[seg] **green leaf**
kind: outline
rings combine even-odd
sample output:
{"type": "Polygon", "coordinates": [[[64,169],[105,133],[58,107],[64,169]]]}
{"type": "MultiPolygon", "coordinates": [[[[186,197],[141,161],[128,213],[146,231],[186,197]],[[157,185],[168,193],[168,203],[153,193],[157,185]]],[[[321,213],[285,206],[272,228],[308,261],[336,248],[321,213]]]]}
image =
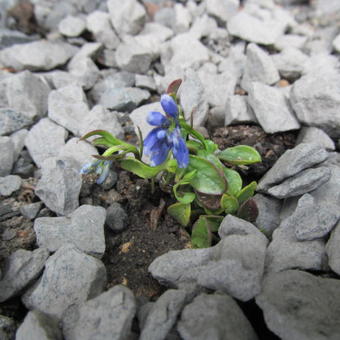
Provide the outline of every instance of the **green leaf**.
{"type": "Polygon", "coordinates": [[[237,195],[238,200],[240,205],[247,200],[253,196],[257,186],[257,183],[254,181],[252,182],[241,190],[237,195]]]}
{"type": "Polygon", "coordinates": [[[193,248],[207,248],[211,246],[212,240],[212,234],[208,227],[208,226],[205,219],[201,216],[195,223],[192,230],[191,237],[191,241],[193,248]]]}
{"type": "Polygon", "coordinates": [[[120,166],[125,170],[127,170],[131,172],[144,179],[148,179],[156,176],[157,174],[165,169],[166,165],[163,164],[158,166],[153,167],[146,164],[136,159],[131,157],[127,157],[127,158],[120,160],[119,161],[120,166]]]}
{"type": "Polygon", "coordinates": [[[194,140],[187,140],[186,143],[187,147],[189,150],[189,151],[197,153],[197,152],[203,148],[202,144],[194,140]]]}
{"type": "Polygon", "coordinates": [[[239,203],[236,197],[227,194],[223,194],[221,198],[221,206],[226,214],[233,214],[237,211],[239,207],[239,203]]]}
{"type": "Polygon", "coordinates": [[[212,141],[208,139],[204,142],[206,150],[210,153],[214,153],[217,149],[218,151],[218,145],[212,141]]]}
{"type": "Polygon", "coordinates": [[[96,146],[103,146],[108,147],[112,146],[112,144],[108,142],[105,138],[101,137],[97,137],[99,138],[94,139],[91,143],[96,146]]]}
{"type": "Polygon", "coordinates": [[[202,193],[196,190],[197,201],[202,208],[213,211],[220,209],[220,206],[221,194],[215,195],[208,194],[202,193]]]}
{"type": "Polygon", "coordinates": [[[188,172],[183,176],[182,180],[185,181],[189,181],[193,179],[196,175],[197,174],[197,170],[193,170],[188,172]]]}
{"type": "Polygon", "coordinates": [[[217,232],[221,223],[223,219],[223,216],[205,215],[201,215],[198,219],[193,226],[191,237],[191,241],[194,248],[206,248],[211,246],[212,238],[212,232],[217,232]]]}
{"type": "Polygon", "coordinates": [[[251,198],[251,199],[246,200],[240,207],[237,213],[237,216],[241,218],[250,222],[255,222],[258,216],[258,212],[259,213],[257,205],[254,199],[251,198]]]}
{"type": "Polygon", "coordinates": [[[224,167],[223,169],[225,177],[226,177],[228,185],[228,188],[227,193],[231,195],[236,196],[238,192],[242,189],[242,179],[238,172],[234,170],[224,167]]]}
{"type": "Polygon", "coordinates": [[[188,167],[188,171],[197,170],[197,174],[190,182],[193,188],[201,193],[217,195],[225,192],[227,187],[227,183],[224,177],[212,163],[205,159],[197,156],[190,155],[190,159],[188,167]]]}
{"type": "Polygon", "coordinates": [[[176,203],[171,205],[170,205],[167,210],[168,214],[171,216],[179,223],[183,226],[187,226],[190,221],[191,209],[191,205],[189,204],[180,203],[176,203]]]}
{"type": "Polygon", "coordinates": [[[261,162],[261,157],[259,153],[252,147],[245,145],[239,145],[237,146],[231,147],[224,150],[219,153],[218,152],[218,157],[223,160],[231,164],[236,165],[246,165],[261,162]]]}
{"type": "Polygon", "coordinates": [[[191,192],[182,192],[178,191],[179,186],[189,184],[189,182],[179,182],[173,186],[173,191],[175,196],[178,201],[182,203],[187,204],[191,203],[195,198],[196,197],[195,193],[191,192]]]}
{"type": "Polygon", "coordinates": [[[110,145],[118,145],[127,144],[127,143],[115,137],[111,134],[108,132],[104,130],[94,130],[90,132],[81,137],[80,140],[84,140],[92,136],[98,135],[103,137],[110,145]]]}
{"type": "Polygon", "coordinates": [[[182,128],[193,137],[197,139],[197,140],[201,142],[202,146],[205,148],[205,140],[204,136],[195,130],[188,124],[186,122],[184,119],[180,119],[180,124],[181,128],[182,128]]]}

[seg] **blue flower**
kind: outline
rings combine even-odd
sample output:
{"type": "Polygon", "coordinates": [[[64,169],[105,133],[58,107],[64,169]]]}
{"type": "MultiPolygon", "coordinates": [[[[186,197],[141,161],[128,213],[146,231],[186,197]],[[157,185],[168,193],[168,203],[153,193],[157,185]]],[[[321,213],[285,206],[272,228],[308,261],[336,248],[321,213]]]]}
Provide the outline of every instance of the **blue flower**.
{"type": "Polygon", "coordinates": [[[177,105],[171,96],[165,94],[161,96],[161,104],[167,116],[165,116],[159,112],[150,112],[147,118],[148,123],[153,126],[156,126],[147,136],[144,141],[144,147],[145,153],[150,157],[152,166],[156,166],[162,164],[166,159],[170,150],[172,150],[174,158],[176,159],[179,167],[182,168],[187,168],[189,161],[189,153],[184,140],[181,135],[178,119],[178,109],[177,105]]]}
{"type": "Polygon", "coordinates": [[[85,164],[81,169],[79,174],[84,175],[95,172],[99,176],[96,181],[97,184],[101,184],[105,181],[109,174],[110,166],[111,168],[112,161],[102,161],[98,160],[85,164]]]}

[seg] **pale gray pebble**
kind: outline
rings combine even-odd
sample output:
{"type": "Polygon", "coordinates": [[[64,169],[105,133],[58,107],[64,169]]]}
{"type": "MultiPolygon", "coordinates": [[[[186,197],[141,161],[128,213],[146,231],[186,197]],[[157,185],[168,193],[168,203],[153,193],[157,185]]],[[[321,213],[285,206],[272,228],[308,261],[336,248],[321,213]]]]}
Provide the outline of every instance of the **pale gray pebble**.
{"type": "Polygon", "coordinates": [[[94,339],[109,340],[116,340],[127,339],[130,335],[132,322],[136,312],[136,304],[134,295],[128,288],[121,285],[117,285],[93,299],[87,301],[74,308],[70,308],[63,317],[63,332],[66,340],[75,340],[79,339],[90,340],[94,339]]]}
{"type": "Polygon", "coordinates": [[[37,310],[29,311],[23,322],[18,329],[16,335],[16,340],[31,340],[35,339],[44,340],[62,340],[63,338],[61,330],[59,329],[58,322],[54,319],[37,310]]]}
{"type": "Polygon", "coordinates": [[[115,202],[114,203],[110,205],[107,209],[106,221],[105,222],[110,228],[111,230],[116,231],[116,232],[121,231],[127,227],[127,218],[128,218],[127,214],[123,208],[119,203],[115,202]]]}
{"type": "Polygon", "coordinates": [[[13,166],[14,160],[14,151],[15,153],[14,146],[12,140],[8,137],[4,136],[0,137],[0,176],[6,176],[10,174],[13,166]]]}
{"type": "Polygon", "coordinates": [[[28,291],[22,297],[23,302],[28,309],[37,309],[46,314],[59,320],[63,317],[64,313],[70,306],[79,304],[87,300],[95,297],[101,294],[106,284],[106,270],[104,264],[99,260],[82,252],[73,245],[66,244],[50,257],[46,263],[44,272],[40,280],[28,291]]]}
{"type": "Polygon", "coordinates": [[[314,143],[319,145],[329,151],[334,151],[335,149],[335,144],[333,140],[322,130],[318,128],[314,127],[303,127],[300,131],[297,139],[296,144],[303,143],[314,143]]]}
{"type": "Polygon", "coordinates": [[[45,160],[51,157],[56,157],[64,146],[68,133],[65,128],[61,126],[56,124],[48,118],[43,118],[29,130],[25,140],[25,145],[30,155],[34,161],[36,165],[40,168],[45,160]]]}
{"type": "Polygon", "coordinates": [[[5,268],[2,279],[0,282],[0,302],[4,302],[8,299],[21,293],[23,289],[33,282],[40,274],[44,267],[46,261],[49,256],[49,251],[45,248],[38,248],[37,250],[31,251],[20,249],[11,254],[5,261],[5,268]]]}
{"type": "Polygon", "coordinates": [[[37,215],[41,209],[42,205],[42,202],[37,202],[35,203],[27,204],[23,206],[20,207],[20,211],[22,215],[26,218],[33,220],[37,215]]]}
{"type": "Polygon", "coordinates": [[[27,117],[23,113],[7,108],[0,108],[0,136],[5,135],[7,135],[19,130],[32,124],[33,122],[32,120],[27,117]]]}
{"type": "Polygon", "coordinates": [[[315,199],[310,194],[305,194],[299,199],[297,207],[293,214],[289,218],[289,223],[295,226],[295,231],[296,237],[300,240],[311,240],[324,237],[331,231],[339,219],[340,217],[340,211],[337,212],[339,213],[335,213],[330,209],[326,206],[322,206],[315,204],[315,199]]]}
{"type": "Polygon", "coordinates": [[[5,196],[9,196],[16,191],[20,189],[22,181],[21,177],[20,177],[16,175],[7,175],[9,176],[1,177],[0,178],[0,195],[5,196]]]}
{"type": "Polygon", "coordinates": [[[213,294],[208,294],[204,293],[194,298],[192,302],[184,307],[180,319],[177,324],[177,329],[183,339],[190,340],[214,340],[231,338],[241,340],[257,340],[258,338],[250,323],[236,302],[229,296],[218,292],[213,294]]]}
{"type": "Polygon", "coordinates": [[[280,222],[280,212],[282,204],[282,201],[272,197],[260,194],[256,194],[253,198],[258,208],[258,215],[254,224],[257,226],[260,231],[264,233],[267,237],[271,237],[274,230],[279,226],[280,222]]]}
{"type": "Polygon", "coordinates": [[[208,14],[212,16],[217,18],[221,22],[225,23],[233,16],[237,13],[240,5],[240,1],[238,0],[207,0],[206,5],[206,10],[208,14]]]}
{"type": "Polygon", "coordinates": [[[318,145],[310,143],[301,143],[296,146],[292,149],[288,150],[280,157],[269,171],[262,178],[259,183],[257,189],[260,192],[268,189],[273,185],[282,182],[283,180],[292,176],[307,168],[309,168],[326,160],[328,156],[326,150],[318,145]]]}
{"type": "Polygon", "coordinates": [[[243,77],[241,82],[241,86],[244,90],[249,91],[250,87],[252,86],[252,82],[259,82],[265,84],[270,85],[274,84],[280,80],[280,76],[278,71],[273,61],[268,53],[255,44],[252,43],[247,46],[246,54],[247,56],[243,77]]]}
{"type": "Polygon", "coordinates": [[[104,225],[106,214],[104,207],[86,205],[82,205],[67,217],[45,217],[37,218],[34,222],[34,228],[39,246],[47,248],[51,252],[55,252],[67,242],[74,244],[79,249],[86,253],[100,258],[104,255],[105,248],[104,225]]]}
{"type": "Polygon", "coordinates": [[[225,109],[223,111],[225,115],[224,120],[224,125],[227,126],[232,124],[247,123],[257,123],[257,120],[253,112],[248,103],[246,96],[241,96],[235,95],[228,98],[225,109]]]}
{"type": "Polygon", "coordinates": [[[14,147],[14,160],[17,161],[17,160],[21,154],[23,149],[25,145],[25,141],[28,133],[28,130],[24,129],[22,129],[12,133],[10,137],[14,147]]]}
{"type": "Polygon", "coordinates": [[[42,165],[42,176],[37,185],[35,191],[35,193],[48,208],[58,214],[63,215],[67,215],[73,212],[79,205],[79,195],[82,183],[81,175],[77,169],[77,165],[71,159],[59,159],[51,157],[44,161],[42,165]]]}
{"type": "Polygon", "coordinates": [[[60,21],[58,26],[60,33],[68,37],[77,37],[81,35],[84,31],[86,27],[85,20],[80,17],[72,16],[68,16],[60,21]]]}
{"type": "Polygon", "coordinates": [[[327,167],[321,167],[316,168],[312,168],[304,170],[297,174],[285,180],[281,183],[268,189],[268,194],[280,199],[301,195],[312,191],[316,189],[320,186],[325,183],[330,179],[331,175],[331,170],[327,167]]]}
{"type": "Polygon", "coordinates": [[[140,338],[142,340],[155,339],[164,339],[175,324],[178,317],[181,311],[184,306],[186,301],[190,294],[191,293],[183,289],[184,290],[179,290],[169,289],[158,298],[156,302],[152,305],[146,318],[145,323],[141,331],[140,338]]]}
{"type": "Polygon", "coordinates": [[[280,89],[276,88],[257,82],[252,82],[249,88],[248,102],[253,110],[258,121],[262,128],[268,133],[273,133],[300,129],[300,124],[293,113],[285,96],[280,89]],[[274,115],[276,119],[272,119],[274,115]]]}
{"type": "Polygon", "coordinates": [[[340,333],[339,317],[340,305],[338,297],[340,293],[340,280],[318,277],[313,275],[299,270],[289,270],[278,273],[272,273],[265,278],[261,294],[256,297],[256,302],[263,312],[266,323],[270,330],[276,334],[281,340],[302,340],[337,339],[340,333]]]}
{"type": "Polygon", "coordinates": [[[334,229],[331,234],[331,236],[327,243],[326,248],[330,268],[339,275],[340,275],[340,250],[339,246],[340,238],[340,222],[339,222],[334,229]]]}
{"type": "Polygon", "coordinates": [[[140,75],[136,74],[136,81],[135,85],[140,88],[145,89],[149,91],[156,91],[156,85],[153,77],[148,76],[144,75],[140,75]]]}
{"type": "Polygon", "coordinates": [[[188,249],[176,251],[171,251],[155,259],[148,268],[153,277],[165,284],[177,287],[189,283],[210,289],[217,290],[221,290],[242,301],[247,301],[256,295],[261,289],[261,283],[263,272],[266,248],[268,241],[264,235],[253,225],[248,222],[240,220],[236,218],[229,223],[230,217],[227,216],[226,222],[222,222],[226,227],[220,226],[223,238],[215,247],[200,249],[188,249]]]}

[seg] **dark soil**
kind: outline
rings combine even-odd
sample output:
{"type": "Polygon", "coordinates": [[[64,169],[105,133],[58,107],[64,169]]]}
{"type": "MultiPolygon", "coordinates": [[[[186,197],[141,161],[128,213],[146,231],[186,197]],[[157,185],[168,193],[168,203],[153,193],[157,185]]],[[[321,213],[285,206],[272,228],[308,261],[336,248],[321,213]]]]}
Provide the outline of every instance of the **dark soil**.
{"type": "Polygon", "coordinates": [[[246,182],[257,181],[271,168],[276,161],[287,149],[292,149],[295,145],[297,132],[288,132],[272,134],[266,134],[261,127],[254,125],[234,125],[225,127],[217,128],[211,132],[212,139],[219,147],[222,150],[226,148],[238,145],[248,145],[254,147],[260,154],[263,162],[245,167],[239,167],[238,169],[246,182]]]}

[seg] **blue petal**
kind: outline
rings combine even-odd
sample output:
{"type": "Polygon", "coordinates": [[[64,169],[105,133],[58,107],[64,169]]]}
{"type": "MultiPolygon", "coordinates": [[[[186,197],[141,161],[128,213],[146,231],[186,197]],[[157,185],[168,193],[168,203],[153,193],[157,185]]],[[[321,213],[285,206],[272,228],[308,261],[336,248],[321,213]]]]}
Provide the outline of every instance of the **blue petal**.
{"type": "Polygon", "coordinates": [[[161,97],[161,102],[160,100],[163,109],[166,113],[174,118],[177,118],[178,112],[178,107],[176,103],[172,97],[167,94],[163,94],[161,97]]]}
{"type": "Polygon", "coordinates": [[[157,126],[167,126],[169,125],[169,121],[168,120],[164,115],[159,112],[151,111],[153,112],[149,112],[147,119],[147,121],[150,125],[157,126]]]}
{"type": "Polygon", "coordinates": [[[165,130],[161,130],[157,132],[157,138],[160,139],[164,139],[167,135],[166,131],[165,130]]]}
{"type": "Polygon", "coordinates": [[[82,175],[85,175],[90,173],[94,171],[99,164],[101,162],[98,160],[84,164],[80,171],[81,176],[82,175]]]}
{"type": "Polygon", "coordinates": [[[105,181],[109,174],[110,168],[112,162],[110,161],[105,161],[103,166],[102,169],[101,173],[99,177],[96,181],[97,184],[101,184],[105,181]]]}
{"type": "Polygon", "coordinates": [[[157,134],[160,131],[165,129],[159,128],[154,128],[154,129],[150,131],[146,138],[145,138],[143,143],[144,147],[144,150],[145,154],[149,155],[154,146],[158,141],[157,134]]]}
{"type": "Polygon", "coordinates": [[[165,140],[158,140],[157,147],[156,147],[152,150],[150,158],[151,159],[151,163],[154,167],[155,166],[162,164],[166,159],[168,155],[169,149],[170,151],[170,146],[167,144],[165,140]]]}
{"type": "Polygon", "coordinates": [[[173,150],[173,154],[175,158],[177,161],[179,168],[185,168],[188,166],[189,160],[189,153],[188,149],[184,140],[181,136],[180,131],[179,129],[175,129],[171,135],[172,139],[173,150]]]}

